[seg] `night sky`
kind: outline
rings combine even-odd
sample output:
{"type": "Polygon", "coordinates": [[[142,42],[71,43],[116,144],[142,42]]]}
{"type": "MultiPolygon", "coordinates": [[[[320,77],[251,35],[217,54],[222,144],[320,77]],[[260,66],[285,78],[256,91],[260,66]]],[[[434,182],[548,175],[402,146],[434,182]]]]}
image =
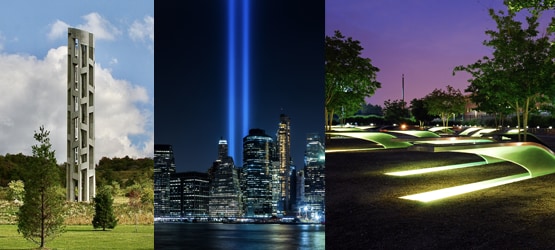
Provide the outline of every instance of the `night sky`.
{"type": "MultiPolygon", "coordinates": [[[[436,88],[444,89],[448,84],[462,91],[468,86],[469,73],[459,72],[453,77],[452,71],[455,66],[472,64],[484,56],[491,55],[491,49],[482,45],[483,41],[490,38],[484,34],[487,29],[496,30],[496,25],[488,13],[488,8],[507,11],[502,0],[410,0],[406,1],[376,0],[372,1],[358,0],[326,0],[325,13],[326,11],[325,33],[329,36],[333,35],[334,30],[340,30],[344,36],[359,40],[364,50],[362,56],[372,60],[372,64],[381,69],[377,74],[377,80],[383,84],[370,99],[366,99],[369,103],[382,106],[385,100],[402,100],[402,74],[405,74],[405,100],[408,104],[413,98],[421,98],[430,93],[436,88]]],[[[543,15],[542,20],[548,20],[551,11],[543,15]]]]}
{"type": "MultiPolygon", "coordinates": [[[[206,171],[217,157],[218,142],[220,138],[228,139],[228,97],[227,7],[227,1],[187,1],[176,5],[159,2],[155,3],[156,20],[155,25],[155,144],[172,144],[174,149],[177,171],[206,171]]],[[[289,0],[285,1],[251,1],[250,80],[250,123],[248,127],[264,129],[274,140],[282,112],[291,118],[292,153],[294,164],[298,167],[302,167],[307,134],[316,132],[323,135],[324,123],[324,69],[323,65],[324,29],[324,2],[315,0],[299,2],[289,0]]],[[[236,137],[235,145],[237,153],[234,157],[236,165],[240,165],[243,134],[236,137]]]]}

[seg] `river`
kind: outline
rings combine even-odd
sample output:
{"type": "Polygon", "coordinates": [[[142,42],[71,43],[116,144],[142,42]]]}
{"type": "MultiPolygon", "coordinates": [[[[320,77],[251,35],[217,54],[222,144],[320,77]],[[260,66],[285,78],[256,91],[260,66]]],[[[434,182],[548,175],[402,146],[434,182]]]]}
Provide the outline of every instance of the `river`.
{"type": "Polygon", "coordinates": [[[230,224],[205,223],[155,223],[155,249],[239,249],[244,250],[267,249],[281,249],[314,250],[325,249],[325,226],[317,224],[230,224]]]}

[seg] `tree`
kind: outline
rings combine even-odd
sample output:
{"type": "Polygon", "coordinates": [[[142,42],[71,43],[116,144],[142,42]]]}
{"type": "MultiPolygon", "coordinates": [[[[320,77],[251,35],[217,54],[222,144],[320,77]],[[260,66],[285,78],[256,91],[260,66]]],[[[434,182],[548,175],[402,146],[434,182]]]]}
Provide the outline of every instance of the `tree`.
{"type": "Polygon", "coordinates": [[[408,108],[407,107],[406,102],[402,100],[394,100],[392,101],[388,99],[384,103],[384,110],[383,108],[384,115],[384,119],[392,123],[400,123],[406,120],[410,116],[410,112],[408,108]]]}
{"type": "Polygon", "coordinates": [[[424,101],[425,107],[430,115],[437,115],[441,118],[443,127],[448,126],[448,121],[450,117],[464,112],[466,103],[465,99],[460,90],[456,89],[447,84],[446,91],[440,89],[436,89],[431,93],[424,97],[424,101]]]}
{"type": "Polygon", "coordinates": [[[25,189],[23,203],[18,212],[18,232],[22,234],[24,238],[38,244],[40,248],[44,248],[46,241],[52,239],[61,234],[64,230],[62,213],[65,196],[59,180],[58,169],[50,141],[49,136],[50,132],[46,130],[41,126],[39,132],[35,131],[34,137],[40,144],[32,146],[33,157],[31,163],[26,170],[24,179],[25,189]]]}
{"type": "Polygon", "coordinates": [[[547,10],[554,9],[555,7],[555,0],[505,0],[504,3],[508,8],[510,11],[514,12],[518,12],[523,9],[528,9],[531,13],[536,14],[537,14],[542,11],[547,10]]]}
{"type": "MultiPolygon", "coordinates": [[[[527,26],[523,27],[522,23],[515,20],[515,12],[510,12],[506,15],[500,10],[498,15],[490,8],[490,15],[497,24],[497,30],[489,30],[485,33],[490,36],[490,40],[484,41],[484,45],[494,49],[492,59],[486,56],[471,65],[455,67],[455,71],[468,71],[473,77],[468,81],[472,84],[467,90],[472,92],[471,98],[478,103],[479,107],[487,111],[504,112],[504,108],[508,106],[512,108],[517,118],[517,125],[521,128],[526,128],[528,124],[528,118],[530,111],[534,109],[536,104],[544,102],[554,97],[555,91],[553,86],[555,70],[553,63],[554,56],[549,39],[551,33],[547,29],[541,37],[537,29],[539,25],[537,14],[526,17],[527,26]]],[[[526,142],[526,132],[523,138],[526,142]]]]}
{"type": "Polygon", "coordinates": [[[335,31],[334,37],[325,36],[325,113],[326,117],[325,119],[327,128],[330,129],[335,112],[343,110],[346,114],[352,112],[353,115],[361,106],[365,102],[364,98],[373,95],[376,89],[381,87],[380,83],[376,81],[376,73],[380,70],[373,66],[370,59],[361,57],[362,48],[359,41],[344,37],[339,31],[335,31]]]}
{"type": "Polygon", "coordinates": [[[95,208],[95,214],[92,221],[93,227],[96,229],[101,227],[105,232],[106,228],[112,229],[116,226],[118,221],[115,216],[113,212],[113,199],[111,194],[111,190],[106,189],[102,189],[93,199],[95,208]]]}
{"type": "Polygon", "coordinates": [[[13,181],[13,180],[8,183],[9,190],[8,193],[8,198],[13,201],[23,201],[24,194],[25,190],[23,181],[19,180],[13,181]]]}
{"type": "Polygon", "coordinates": [[[135,224],[137,227],[138,221],[138,217],[144,210],[153,211],[154,197],[154,185],[152,177],[148,177],[148,173],[147,175],[141,176],[135,179],[133,184],[128,187],[126,196],[129,198],[129,203],[128,201],[130,216],[132,212],[135,218],[135,224]]]}
{"type": "Polygon", "coordinates": [[[415,119],[418,121],[421,128],[424,126],[427,121],[430,121],[434,119],[434,116],[430,115],[428,110],[426,109],[424,99],[418,99],[416,98],[411,101],[410,106],[411,112],[415,119]]]}

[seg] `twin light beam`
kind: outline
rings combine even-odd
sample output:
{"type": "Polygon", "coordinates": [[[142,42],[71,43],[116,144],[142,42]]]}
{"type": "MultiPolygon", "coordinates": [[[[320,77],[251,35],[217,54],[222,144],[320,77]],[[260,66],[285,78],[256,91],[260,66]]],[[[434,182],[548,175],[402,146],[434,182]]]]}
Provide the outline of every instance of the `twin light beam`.
{"type": "Polygon", "coordinates": [[[248,134],[249,120],[249,38],[249,25],[250,21],[249,16],[250,9],[249,0],[243,0],[239,1],[233,0],[228,0],[228,84],[228,152],[240,165],[242,160],[236,157],[235,146],[243,140],[237,139],[248,134]],[[235,104],[240,101],[240,108],[235,104]],[[238,127],[242,130],[237,131],[238,127]],[[237,7],[240,3],[240,9],[237,7]],[[239,22],[239,17],[242,17],[239,22]]]}

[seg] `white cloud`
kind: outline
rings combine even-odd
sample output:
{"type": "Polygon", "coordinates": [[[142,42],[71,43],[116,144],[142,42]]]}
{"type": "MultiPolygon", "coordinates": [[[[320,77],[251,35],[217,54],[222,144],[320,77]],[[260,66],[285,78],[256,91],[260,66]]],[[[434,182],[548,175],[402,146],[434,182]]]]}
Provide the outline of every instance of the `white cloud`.
{"type": "Polygon", "coordinates": [[[48,34],[48,39],[53,40],[54,40],[61,37],[67,36],[67,30],[70,25],[62,21],[58,20],[56,20],[51,26],[50,32],[48,34]]]}
{"type": "Polygon", "coordinates": [[[94,34],[96,40],[114,40],[117,35],[121,34],[121,31],[118,29],[107,20],[103,18],[99,13],[93,12],[82,17],[86,20],[86,24],[78,25],[77,28],[90,32],[94,34]]]}
{"type": "MultiPolygon", "coordinates": [[[[113,40],[122,33],[118,28],[113,25],[106,19],[96,12],[93,12],[81,17],[85,20],[85,24],[80,24],[74,27],[87,31],[94,34],[96,40],[113,40]]],[[[67,28],[72,26],[60,20],[56,20],[51,26],[48,35],[48,39],[52,40],[60,38],[67,36],[67,28]]]]}
{"type": "MultiPolygon", "coordinates": [[[[0,154],[17,153],[31,154],[31,146],[36,144],[32,134],[42,125],[51,132],[50,138],[55,150],[58,162],[66,162],[67,122],[66,124],[67,107],[66,74],[67,46],[61,46],[48,52],[44,59],[38,59],[33,56],[13,54],[0,54],[0,104],[0,154]]],[[[123,80],[114,78],[109,70],[103,68],[97,63],[95,71],[95,131],[96,137],[95,156],[97,161],[102,157],[122,157],[127,155],[131,157],[151,157],[153,149],[153,114],[149,110],[138,107],[153,105],[144,88],[123,80]],[[132,144],[131,137],[138,137],[142,138],[138,143],[132,144]]]]}
{"type": "Polygon", "coordinates": [[[154,17],[150,16],[146,16],[143,20],[135,20],[128,30],[128,34],[133,41],[139,40],[148,43],[148,47],[153,51],[154,36],[154,17]]]}

